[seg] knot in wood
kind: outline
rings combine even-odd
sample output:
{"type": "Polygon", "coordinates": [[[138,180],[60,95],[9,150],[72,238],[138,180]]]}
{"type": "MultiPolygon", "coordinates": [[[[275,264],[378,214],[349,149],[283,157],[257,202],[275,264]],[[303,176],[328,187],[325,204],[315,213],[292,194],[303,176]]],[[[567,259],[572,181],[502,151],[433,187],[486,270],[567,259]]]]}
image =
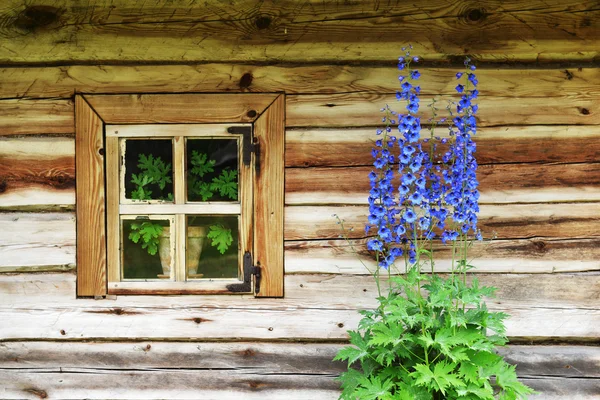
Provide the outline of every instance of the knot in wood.
{"type": "Polygon", "coordinates": [[[51,6],[39,6],[30,6],[24,9],[17,17],[14,23],[17,28],[28,32],[32,32],[44,28],[50,28],[58,22],[63,12],[62,9],[51,6]]]}
{"type": "Polygon", "coordinates": [[[469,22],[474,23],[481,22],[486,19],[487,15],[484,9],[478,8],[474,8],[472,9],[468,9],[464,14],[464,18],[469,22]]]}
{"type": "Polygon", "coordinates": [[[255,24],[258,30],[264,30],[269,28],[272,22],[272,20],[270,16],[266,15],[260,15],[262,16],[258,16],[255,20],[255,24]]]}
{"type": "Polygon", "coordinates": [[[252,73],[248,72],[247,72],[240,78],[239,85],[241,89],[245,89],[249,88],[252,83],[253,79],[253,77],[252,73]]]}

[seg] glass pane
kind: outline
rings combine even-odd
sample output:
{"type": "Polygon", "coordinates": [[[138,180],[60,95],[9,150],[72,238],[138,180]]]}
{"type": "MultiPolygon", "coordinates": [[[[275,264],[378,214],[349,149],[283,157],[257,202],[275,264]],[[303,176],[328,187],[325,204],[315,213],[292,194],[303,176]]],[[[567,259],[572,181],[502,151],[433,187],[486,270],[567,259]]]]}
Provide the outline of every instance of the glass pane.
{"type": "Polygon", "coordinates": [[[186,271],[188,279],[215,278],[238,278],[239,264],[239,241],[238,216],[215,216],[198,215],[187,217],[186,271]]]}
{"type": "Polygon", "coordinates": [[[170,219],[124,219],[122,225],[121,260],[123,279],[170,279],[173,267],[173,257],[170,236],[170,219]]]}
{"type": "Polygon", "coordinates": [[[186,149],[187,193],[188,201],[238,201],[238,183],[239,179],[238,154],[238,139],[188,139],[186,149]]]}
{"type": "Polygon", "coordinates": [[[124,156],[125,154],[125,193],[127,199],[140,200],[158,200],[173,201],[173,165],[172,142],[170,139],[162,140],[141,140],[127,139],[125,143],[124,156]]]}

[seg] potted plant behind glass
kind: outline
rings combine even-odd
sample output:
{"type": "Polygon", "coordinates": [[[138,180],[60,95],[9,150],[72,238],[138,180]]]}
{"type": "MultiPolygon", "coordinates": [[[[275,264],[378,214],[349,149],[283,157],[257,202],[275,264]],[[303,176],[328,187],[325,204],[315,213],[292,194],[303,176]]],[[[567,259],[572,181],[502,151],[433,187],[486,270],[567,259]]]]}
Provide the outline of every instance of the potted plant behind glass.
{"type": "MultiPolygon", "coordinates": [[[[189,195],[195,196],[203,201],[209,201],[217,195],[235,201],[238,193],[237,170],[224,169],[209,181],[204,179],[207,174],[214,173],[216,160],[210,160],[206,154],[193,151],[191,161],[193,167],[188,172],[188,179],[189,195]]],[[[173,193],[168,193],[164,196],[152,197],[152,191],[157,189],[161,191],[165,189],[167,183],[171,183],[171,163],[166,163],[159,157],[155,157],[151,154],[139,154],[137,166],[141,172],[131,175],[131,182],[134,186],[130,198],[137,201],[158,200],[173,201],[173,193]]],[[[215,247],[221,255],[225,254],[233,242],[232,231],[224,221],[207,225],[194,225],[196,217],[192,217],[187,229],[186,263],[188,275],[196,275],[198,268],[203,246],[206,238],[211,239],[211,246],[215,247]]],[[[169,277],[171,261],[170,227],[150,220],[132,222],[128,238],[135,243],[140,243],[143,249],[153,256],[159,253],[163,274],[169,277]]]]}
{"type": "Polygon", "coordinates": [[[387,106],[383,108],[385,128],[377,130],[378,137],[373,150],[374,170],[370,173],[369,214],[365,232],[375,232],[366,245],[377,261],[376,270],[369,271],[375,278],[379,292],[377,309],[360,311],[363,316],[356,331],[349,331],[351,346],[341,349],[335,359],[348,361],[348,371],[341,375],[342,399],[396,399],[403,400],[426,399],[523,399],[534,391],[518,381],[514,367],[505,362],[494,349],[507,343],[504,321],[508,314],[488,311],[484,298],[492,295],[496,288],[480,287],[477,278],[467,279],[467,272],[473,268],[467,256],[472,239],[482,239],[477,226],[478,199],[479,195],[476,174],[475,145],[471,138],[476,132],[477,95],[475,69],[467,58],[464,71],[456,74],[457,79],[464,79],[455,87],[461,99],[447,108],[451,113],[448,139],[434,135],[437,125],[446,121],[437,119],[435,103],[431,106],[434,115],[428,123],[431,132],[425,140],[421,139],[421,121],[419,116],[420,73],[410,67],[419,58],[410,56],[410,49],[405,53],[399,60],[399,69],[407,72],[400,76],[401,90],[397,94],[397,99],[406,103],[406,114],[396,113],[387,106]],[[434,252],[443,242],[451,245],[452,264],[449,276],[436,275],[434,252]],[[383,271],[387,276],[387,282],[380,279],[383,271]],[[399,274],[394,276],[390,272],[394,267],[399,274]],[[397,263],[404,265],[398,272],[397,263]]]}

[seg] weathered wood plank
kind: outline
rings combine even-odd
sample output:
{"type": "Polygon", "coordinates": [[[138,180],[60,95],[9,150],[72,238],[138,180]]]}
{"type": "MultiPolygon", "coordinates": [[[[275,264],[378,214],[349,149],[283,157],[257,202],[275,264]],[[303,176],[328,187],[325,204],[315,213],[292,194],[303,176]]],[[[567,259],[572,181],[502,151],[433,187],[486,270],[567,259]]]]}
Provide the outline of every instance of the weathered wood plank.
{"type": "MultiPolygon", "coordinates": [[[[517,101],[511,97],[482,97],[478,99],[480,110],[477,117],[479,126],[528,125],[600,125],[600,113],[593,112],[600,107],[600,97],[573,97],[565,96],[546,98],[521,98],[517,101]]],[[[380,108],[387,103],[394,109],[402,111],[404,107],[397,102],[394,95],[363,93],[354,93],[350,94],[304,95],[287,95],[286,127],[338,127],[379,125],[381,120],[380,108]]],[[[431,117],[430,108],[422,106],[422,122],[431,117]]],[[[421,103],[426,104],[432,99],[423,95],[421,103]]]]}
{"type": "Polygon", "coordinates": [[[75,150],[77,155],[76,162],[76,226],[77,230],[76,243],[77,296],[83,296],[106,295],[106,232],[105,189],[104,143],[103,139],[104,125],[100,117],[80,95],[75,97],[75,117],[76,133],[75,150]]]}
{"type": "Polygon", "coordinates": [[[85,95],[86,100],[107,124],[120,124],[189,123],[204,123],[253,122],[273,102],[277,95],[273,94],[257,94],[247,93],[234,95],[230,94],[158,94],[120,95],[85,95]]]}
{"type": "MultiPolygon", "coordinates": [[[[487,232],[496,231],[498,237],[511,239],[494,241],[486,250],[477,251],[474,256],[482,258],[479,266],[483,271],[500,272],[537,272],[597,270],[600,266],[597,247],[599,203],[567,204],[546,204],[484,205],[481,212],[480,225],[487,232]],[[518,238],[529,238],[533,239],[519,242],[518,238]]],[[[295,206],[286,208],[285,240],[302,241],[286,243],[285,265],[288,272],[364,273],[364,268],[342,241],[320,241],[305,243],[308,239],[336,239],[342,233],[332,214],[337,214],[346,220],[346,229],[355,228],[350,237],[359,238],[364,236],[363,225],[366,219],[366,206],[295,206]]],[[[7,228],[0,233],[0,272],[27,269],[45,270],[74,265],[75,230],[73,213],[0,213],[0,221],[7,228]]],[[[447,270],[449,257],[439,262],[438,268],[447,270]]]]}
{"type": "Polygon", "coordinates": [[[39,214],[21,213],[1,213],[0,217],[1,225],[5,227],[0,232],[0,249],[2,266],[0,271],[26,269],[34,265],[45,267],[58,268],[75,267],[75,213],[43,213],[39,214]]]}
{"type": "Polygon", "coordinates": [[[51,368],[46,370],[30,371],[0,371],[0,377],[5,383],[0,395],[5,399],[38,399],[42,398],[79,399],[181,399],[199,400],[204,399],[283,399],[313,400],[322,399],[336,399],[339,395],[339,383],[334,380],[332,376],[315,374],[265,374],[258,372],[241,370],[237,371],[184,370],[124,371],[118,369],[110,370],[103,369],[51,368]]]}
{"type": "MultiPolygon", "coordinates": [[[[285,116],[285,95],[280,95],[256,121],[252,132],[258,142],[260,158],[254,172],[253,237],[254,241],[253,262],[260,266],[260,281],[255,279],[255,285],[259,282],[259,292],[255,290],[257,297],[283,297],[284,293],[284,178],[285,116]]],[[[254,154],[254,162],[259,154],[254,154]]]]}
{"type": "MultiPolygon", "coordinates": [[[[593,162],[600,159],[600,135],[596,126],[559,125],[555,126],[508,126],[480,128],[475,140],[477,144],[476,156],[479,164],[543,162],[593,162]]],[[[289,129],[286,134],[286,167],[371,165],[373,161],[371,153],[376,136],[374,128],[356,128],[352,129],[289,129]]],[[[436,134],[442,135],[446,133],[443,129],[437,129],[436,134]]],[[[422,130],[422,136],[427,137],[430,131],[422,130]]]]}
{"type": "MultiPolygon", "coordinates": [[[[252,368],[254,372],[264,374],[285,373],[328,375],[338,375],[346,370],[345,364],[331,360],[345,344],[319,343],[264,343],[242,342],[222,343],[140,342],[0,342],[0,371],[28,370],[32,372],[44,368],[98,368],[118,370],[122,369],[149,370],[161,368],[168,369],[218,369],[235,372],[247,368],[252,368]]],[[[548,346],[509,345],[498,350],[511,364],[517,364],[518,375],[586,378],[600,378],[600,348],[589,346],[548,346]]]]}
{"type": "MultiPolygon", "coordinates": [[[[475,243],[471,253],[477,272],[506,273],[540,273],[594,271],[600,270],[600,237],[583,239],[566,239],[542,238],[507,240],[495,240],[491,242],[475,243]]],[[[286,243],[286,273],[295,273],[366,274],[366,268],[374,270],[376,263],[373,256],[366,249],[365,240],[353,240],[349,243],[342,239],[337,240],[291,241],[286,243]],[[357,251],[358,255],[353,251],[352,246],[357,251]]],[[[435,248],[436,259],[435,270],[439,272],[451,270],[451,253],[447,247],[435,248]]]]}
{"type": "MultiPolygon", "coordinates": [[[[544,98],[521,98],[517,101],[511,97],[481,97],[479,102],[481,111],[478,117],[479,126],[530,125],[600,125],[600,113],[595,112],[600,106],[600,97],[584,96],[575,97],[565,96],[544,98]]],[[[286,95],[286,127],[348,127],[375,126],[380,124],[380,109],[386,102],[400,109],[393,94],[352,93],[348,94],[306,95],[286,95]]],[[[73,133],[73,110],[71,101],[64,99],[0,100],[0,135],[55,133],[73,133]]],[[[93,99],[91,103],[108,123],[137,123],[202,122],[207,120],[199,114],[189,115],[185,120],[177,113],[184,106],[188,109],[193,108],[186,99],[186,95],[179,95],[175,102],[171,96],[156,103],[132,95],[122,104],[106,102],[107,108],[98,110],[98,105],[93,99]],[[145,115],[136,118],[117,115],[122,106],[145,104],[145,115]]],[[[211,106],[209,116],[228,122],[236,121],[247,122],[252,119],[246,116],[247,112],[255,108],[242,104],[236,109],[217,107],[212,99],[206,104],[211,106]]],[[[429,118],[427,107],[423,107],[423,121],[429,118]]],[[[423,96],[423,103],[427,102],[429,97],[423,96]]]]}
{"type": "MultiPolygon", "coordinates": [[[[148,296],[118,296],[116,300],[97,301],[93,300],[75,299],[75,276],[69,273],[54,273],[50,274],[0,274],[0,308],[32,309],[39,306],[66,309],[81,307],[88,309],[112,307],[112,314],[125,315],[139,308],[166,309],[178,309],[182,307],[222,309],[272,309],[276,310],[315,309],[329,309],[352,310],[376,307],[377,288],[374,279],[368,276],[313,274],[285,275],[285,297],[280,299],[256,299],[248,295],[226,296],[197,295],[180,297],[148,296]]],[[[556,309],[598,309],[596,300],[600,295],[600,276],[596,273],[586,273],[570,274],[559,274],[477,274],[481,285],[497,287],[496,297],[488,300],[488,305],[495,309],[507,307],[550,307],[556,309]]],[[[387,282],[384,276],[383,281],[384,288],[387,282]]]]}
{"type": "MultiPolygon", "coordinates": [[[[508,203],[590,201],[600,201],[600,164],[531,164],[508,164],[479,166],[478,173],[481,204],[508,203]]],[[[346,204],[368,204],[368,194],[371,186],[367,176],[373,167],[338,168],[288,168],[286,172],[285,199],[287,205],[346,204]]]]}
{"type": "Polygon", "coordinates": [[[0,138],[0,207],[14,207],[42,205],[75,205],[75,180],[74,139],[62,137],[6,138],[0,138]]]}
{"type": "MultiPolygon", "coordinates": [[[[8,383],[3,395],[7,399],[33,399],[46,398],[79,399],[83,397],[90,399],[194,399],[236,398],[253,399],[268,399],[333,400],[339,397],[339,383],[334,380],[334,376],[293,374],[289,375],[265,374],[238,371],[170,370],[142,371],[99,370],[95,368],[81,370],[69,368],[55,369],[37,371],[25,370],[8,371],[0,373],[1,378],[8,383]]],[[[583,378],[573,379],[558,377],[534,376],[532,377],[521,377],[521,381],[537,390],[541,394],[529,397],[533,399],[545,400],[564,399],[566,395],[571,400],[591,400],[599,398],[596,378],[583,378]]]]}
{"type": "MultiPolygon", "coordinates": [[[[66,308],[38,307],[29,309],[0,309],[1,320],[9,322],[0,326],[0,338],[13,340],[54,339],[72,339],[83,340],[103,338],[109,339],[128,340],[135,338],[148,340],[153,339],[225,340],[234,338],[240,340],[334,340],[347,339],[346,327],[356,327],[361,317],[355,310],[302,309],[292,310],[254,309],[213,309],[184,307],[177,309],[163,309],[137,308],[126,313],[117,314],[112,307],[87,309],[83,307],[66,308]]],[[[506,321],[507,335],[514,340],[572,340],[576,341],[595,340],[600,336],[600,309],[563,309],[519,306],[515,307],[502,307],[495,310],[506,312],[512,316],[506,321]]]]}
{"type": "MultiPolygon", "coordinates": [[[[547,127],[534,126],[526,127],[486,128],[477,139],[482,197],[483,202],[504,202],[597,200],[598,164],[577,164],[563,165],[558,162],[579,163],[598,160],[600,156],[600,136],[594,127],[547,127]],[[526,162],[531,164],[523,165],[485,165],[485,163],[509,163],[526,162]],[[538,162],[556,162],[557,164],[534,165],[538,162]]],[[[74,206],[74,143],[71,137],[38,137],[0,138],[0,208],[11,209],[26,207],[74,206]]],[[[370,128],[353,130],[287,130],[286,163],[288,167],[320,166],[367,165],[371,163],[370,149],[375,136],[370,128]]],[[[366,201],[367,186],[365,169],[288,169],[286,175],[286,204],[307,204],[330,203],[360,204],[366,201]],[[310,173],[310,180],[305,179],[310,173]]]]}
{"type": "Polygon", "coordinates": [[[145,3],[109,3],[96,1],[84,7],[74,7],[68,3],[47,2],[28,7],[14,0],[2,8],[2,51],[0,61],[7,64],[75,61],[79,62],[194,61],[216,61],[243,62],[249,60],[276,62],[360,60],[389,60],[397,57],[400,47],[406,43],[414,43],[416,52],[432,60],[447,60],[456,55],[471,54],[476,58],[493,62],[514,61],[544,62],[558,59],[563,60],[592,61],[598,56],[597,10],[591,4],[554,1],[548,3],[519,1],[510,6],[498,1],[486,2],[484,7],[463,2],[449,4],[438,0],[425,1],[416,8],[411,4],[394,3],[386,6],[357,4],[352,7],[341,7],[336,3],[311,2],[299,7],[295,2],[254,4],[249,1],[234,10],[213,0],[206,7],[199,7],[182,2],[172,3],[161,1],[150,6],[145,3]]]}
{"type": "MultiPolygon", "coordinates": [[[[11,388],[19,398],[34,398],[43,392],[51,398],[65,388],[62,381],[43,378],[44,374],[56,375],[58,369],[75,383],[78,374],[92,380],[92,385],[86,385],[85,390],[95,389],[94,393],[109,398],[109,392],[122,385],[97,379],[104,374],[110,377],[125,375],[135,370],[143,386],[158,372],[178,373],[189,380],[185,383],[178,379],[163,379],[155,384],[165,393],[162,397],[175,396],[180,399],[182,387],[195,389],[196,399],[207,393],[211,386],[199,382],[219,382],[243,393],[244,387],[239,381],[241,376],[254,380],[244,382],[255,391],[243,394],[245,399],[258,391],[262,396],[277,394],[277,385],[270,380],[277,375],[294,376],[287,388],[294,389],[293,398],[303,398],[310,395],[318,399],[322,391],[334,398],[339,385],[332,379],[346,369],[342,363],[330,361],[344,344],[305,343],[181,343],[165,342],[111,343],[9,342],[0,344],[0,376],[3,382],[8,382],[7,376],[11,374],[11,388]],[[306,376],[316,377],[313,387],[294,388],[306,376]],[[198,388],[189,382],[198,382],[198,388]]],[[[593,398],[600,365],[600,356],[598,347],[574,346],[508,346],[499,350],[509,362],[516,363],[518,375],[542,393],[534,398],[551,398],[562,394],[574,398],[593,398]],[[565,378],[576,378],[577,386],[573,388],[565,378]]],[[[82,389],[73,385],[69,394],[74,396],[82,389]]],[[[132,383],[134,388],[139,389],[140,383],[132,383]]],[[[81,395],[92,399],[87,392],[81,395]]],[[[223,399],[225,391],[217,395],[223,399]]]]}
{"type": "Polygon", "coordinates": [[[74,121],[74,104],[72,100],[66,99],[46,99],[26,100],[13,99],[0,101],[0,135],[9,135],[32,134],[46,133],[51,134],[72,134],[75,132],[74,121]]]}
{"type": "MultiPolygon", "coordinates": [[[[482,230],[485,238],[493,235],[500,239],[508,239],[541,237],[555,237],[580,238],[600,235],[598,224],[600,220],[600,203],[574,203],[566,205],[561,203],[553,204],[516,204],[506,205],[484,204],[480,208],[478,227],[482,230]]],[[[286,210],[285,220],[286,226],[285,240],[328,239],[341,236],[341,230],[334,215],[339,215],[343,219],[350,238],[364,237],[364,225],[367,219],[368,207],[364,206],[288,206],[286,210]]]]}
{"type": "MultiPolygon", "coordinates": [[[[192,65],[139,65],[135,66],[119,65],[74,65],[55,67],[21,68],[0,68],[2,79],[0,87],[0,98],[29,97],[70,97],[74,91],[86,93],[119,93],[210,92],[275,92],[283,90],[288,94],[307,94],[353,92],[394,93],[399,87],[396,68],[387,66],[323,65],[291,65],[281,66],[246,64],[196,64],[192,65]]],[[[594,96],[600,94],[600,70],[592,68],[577,68],[558,69],[479,69],[476,74],[481,83],[481,96],[543,97],[566,96],[594,96]]],[[[455,68],[419,68],[423,76],[422,94],[447,95],[455,93],[455,68]]]]}
{"type": "MultiPolygon", "coordinates": [[[[478,226],[486,237],[494,236],[501,239],[516,238],[551,237],[581,238],[600,235],[599,225],[600,219],[600,203],[571,203],[567,205],[562,203],[553,204],[522,204],[500,205],[485,204],[480,207],[478,226]]],[[[285,236],[286,240],[296,240],[338,238],[342,233],[334,214],[345,220],[345,225],[351,238],[364,237],[364,225],[367,220],[368,206],[287,206],[285,218],[286,229],[285,236]]]]}

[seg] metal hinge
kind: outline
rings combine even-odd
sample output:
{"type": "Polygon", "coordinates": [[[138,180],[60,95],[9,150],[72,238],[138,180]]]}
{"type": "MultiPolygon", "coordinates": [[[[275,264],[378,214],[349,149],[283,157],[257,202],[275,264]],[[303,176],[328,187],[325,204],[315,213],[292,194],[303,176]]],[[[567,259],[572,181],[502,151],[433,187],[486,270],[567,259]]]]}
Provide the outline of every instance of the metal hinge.
{"type": "Polygon", "coordinates": [[[258,294],[260,290],[261,269],[260,265],[253,265],[252,256],[250,252],[245,252],[243,258],[244,279],[243,283],[235,284],[231,284],[226,286],[227,289],[232,292],[244,293],[251,292],[252,288],[252,275],[254,275],[254,293],[258,294]]]}
{"type": "Polygon", "coordinates": [[[243,138],[242,143],[243,164],[246,166],[250,166],[251,162],[251,156],[253,152],[255,155],[255,169],[259,174],[260,170],[260,144],[256,140],[253,135],[252,126],[232,126],[227,129],[228,133],[233,134],[242,134],[243,138]]]}

